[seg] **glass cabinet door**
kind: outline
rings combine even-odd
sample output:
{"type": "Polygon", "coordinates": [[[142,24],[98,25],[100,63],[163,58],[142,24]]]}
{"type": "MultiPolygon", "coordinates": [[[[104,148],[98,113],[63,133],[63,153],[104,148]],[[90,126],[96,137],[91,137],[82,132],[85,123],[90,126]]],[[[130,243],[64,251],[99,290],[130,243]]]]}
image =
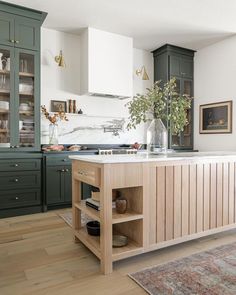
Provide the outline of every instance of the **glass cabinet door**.
{"type": "Polygon", "coordinates": [[[36,118],[38,112],[35,101],[39,99],[35,87],[36,79],[38,78],[37,69],[37,54],[33,52],[25,50],[18,50],[17,53],[17,62],[16,62],[18,70],[16,70],[16,79],[17,83],[16,90],[16,94],[18,109],[18,124],[17,128],[18,148],[26,150],[34,150],[37,144],[36,135],[35,137],[36,129],[39,133],[39,118],[36,118]]]}
{"type": "MultiPolygon", "coordinates": [[[[185,127],[183,132],[180,133],[180,135],[171,134],[170,136],[171,148],[177,149],[180,148],[192,148],[192,123],[193,125],[192,118],[192,110],[190,109],[191,110],[187,110],[187,116],[189,124],[185,127]]],[[[181,79],[176,78],[177,90],[178,93],[189,95],[189,97],[192,97],[193,93],[193,83],[191,79],[187,79],[179,78],[181,79]]]]}
{"type": "MultiPolygon", "coordinates": [[[[190,110],[187,110],[187,117],[189,124],[186,126],[185,127],[183,134],[182,145],[185,147],[191,147],[192,145],[192,129],[193,125],[192,118],[192,109],[188,109],[190,110]]],[[[183,79],[183,94],[185,94],[189,96],[190,97],[192,97],[193,93],[193,91],[192,80],[183,79]]],[[[192,101],[192,105],[193,107],[193,103],[192,101]]]]}
{"type": "Polygon", "coordinates": [[[0,46],[0,149],[8,148],[13,147],[13,133],[12,124],[14,119],[13,94],[14,85],[13,64],[13,51],[7,47],[0,46]]]}

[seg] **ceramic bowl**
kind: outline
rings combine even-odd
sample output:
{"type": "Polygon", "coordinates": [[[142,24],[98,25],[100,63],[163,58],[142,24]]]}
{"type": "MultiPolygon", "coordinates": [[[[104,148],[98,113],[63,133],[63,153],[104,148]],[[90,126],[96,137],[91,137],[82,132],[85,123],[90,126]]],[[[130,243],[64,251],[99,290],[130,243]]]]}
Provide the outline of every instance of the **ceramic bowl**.
{"type": "Polygon", "coordinates": [[[86,225],[88,234],[94,236],[100,236],[100,223],[97,221],[89,221],[86,225]]]}

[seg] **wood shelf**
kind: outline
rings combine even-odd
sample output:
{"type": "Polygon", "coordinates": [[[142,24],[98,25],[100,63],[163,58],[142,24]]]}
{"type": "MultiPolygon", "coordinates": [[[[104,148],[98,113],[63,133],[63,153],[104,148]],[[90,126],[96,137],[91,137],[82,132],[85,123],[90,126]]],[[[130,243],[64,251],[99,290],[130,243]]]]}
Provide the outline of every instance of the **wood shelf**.
{"type": "Polygon", "coordinates": [[[10,75],[10,71],[0,70],[0,74],[9,75],[10,75]]]}
{"type": "Polygon", "coordinates": [[[0,133],[8,133],[8,129],[0,129],[0,133]]]}
{"type": "Polygon", "coordinates": [[[116,224],[125,222],[129,222],[130,221],[143,219],[143,214],[139,214],[132,210],[129,209],[125,212],[127,213],[121,214],[117,213],[115,209],[113,209],[112,220],[112,224],[116,224]]]}
{"type": "Polygon", "coordinates": [[[0,94],[6,95],[10,95],[10,90],[6,90],[0,89],[0,94]]]}
{"type": "Polygon", "coordinates": [[[9,110],[0,109],[0,114],[9,114],[9,110]]]}
{"type": "MultiPolygon", "coordinates": [[[[126,213],[122,214],[118,214],[115,209],[112,209],[112,224],[116,224],[120,223],[127,222],[135,220],[143,219],[143,215],[141,214],[139,214],[129,209],[128,209],[126,213]]],[[[91,218],[95,220],[100,222],[100,212],[95,209],[91,208],[90,207],[86,205],[86,201],[84,200],[77,203],[75,203],[75,207],[82,211],[91,218]]]]}
{"type": "Polygon", "coordinates": [[[84,201],[81,201],[77,203],[75,203],[75,207],[82,211],[91,218],[95,220],[100,222],[100,212],[95,209],[91,208],[88,206],[86,206],[86,201],[82,200],[84,201]]]}
{"type": "MultiPolygon", "coordinates": [[[[123,247],[116,248],[112,248],[112,261],[117,261],[122,259],[140,254],[144,252],[144,249],[139,244],[134,241],[130,239],[128,239],[128,245],[123,247]]],[[[86,227],[82,227],[81,229],[77,230],[74,231],[74,235],[88,248],[100,259],[101,259],[100,243],[100,236],[92,236],[87,233],[87,231],[86,227]]]]}
{"type": "Polygon", "coordinates": [[[130,239],[128,239],[128,244],[125,246],[124,247],[112,248],[112,261],[116,261],[133,256],[140,254],[144,252],[144,248],[139,245],[139,244],[134,241],[130,239]]]}
{"type": "Polygon", "coordinates": [[[18,94],[21,96],[30,96],[31,97],[35,95],[33,93],[29,93],[25,92],[27,93],[21,92],[18,94]]]}
{"type": "Polygon", "coordinates": [[[100,242],[100,236],[92,236],[87,233],[86,227],[82,227],[81,229],[77,230],[74,231],[74,235],[88,248],[100,259],[101,259],[100,242]]]}
{"type": "Polygon", "coordinates": [[[34,74],[25,72],[19,72],[19,76],[21,77],[25,77],[34,78],[34,74]]]}
{"type": "Polygon", "coordinates": [[[21,115],[25,115],[29,116],[30,115],[34,115],[34,111],[19,111],[20,116],[21,115]]]}

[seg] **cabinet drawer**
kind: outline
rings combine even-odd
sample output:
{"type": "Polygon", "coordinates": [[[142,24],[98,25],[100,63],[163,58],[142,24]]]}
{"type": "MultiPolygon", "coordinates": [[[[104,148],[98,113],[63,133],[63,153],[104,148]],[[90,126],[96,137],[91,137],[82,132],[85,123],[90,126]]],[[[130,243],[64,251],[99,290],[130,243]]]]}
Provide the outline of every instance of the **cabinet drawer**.
{"type": "Polygon", "coordinates": [[[101,180],[101,170],[99,167],[93,166],[79,162],[80,163],[76,163],[75,167],[75,171],[74,171],[78,179],[83,182],[96,186],[100,186],[101,180]]]}
{"type": "Polygon", "coordinates": [[[30,189],[26,190],[14,190],[4,191],[0,191],[0,197],[1,209],[13,208],[20,207],[36,205],[40,205],[41,201],[41,197],[40,190],[37,190],[30,189]]]}
{"type": "Polygon", "coordinates": [[[34,172],[28,171],[30,172],[1,172],[0,175],[0,190],[8,189],[25,188],[36,187],[40,187],[41,172],[34,172]]]}
{"type": "Polygon", "coordinates": [[[61,165],[68,164],[72,164],[70,163],[72,162],[70,158],[66,155],[62,156],[54,157],[46,157],[46,165],[49,166],[61,165]]]}
{"type": "Polygon", "coordinates": [[[9,160],[0,160],[0,171],[4,171],[8,172],[13,171],[25,171],[36,170],[40,170],[41,166],[41,160],[39,159],[13,159],[9,160]]]}

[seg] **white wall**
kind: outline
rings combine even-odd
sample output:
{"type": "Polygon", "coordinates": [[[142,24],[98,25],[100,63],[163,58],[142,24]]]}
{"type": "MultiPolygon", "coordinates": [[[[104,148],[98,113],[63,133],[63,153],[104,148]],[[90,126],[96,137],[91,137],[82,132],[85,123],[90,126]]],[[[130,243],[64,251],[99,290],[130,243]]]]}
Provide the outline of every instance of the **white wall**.
{"type": "Polygon", "coordinates": [[[194,145],[195,149],[199,149],[200,151],[221,150],[236,150],[236,37],[231,37],[215,44],[198,51],[195,56],[195,69],[194,73],[195,77],[194,105],[195,118],[194,123],[194,145]],[[209,103],[220,101],[226,101],[229,100],[233,100],[233,134],[199,134],[199,105],[209,103]]]}
{"type": "MultiPolygon", "coordinates": [[[[84,114],[94,115],[99,117],[84,118],[75,116],[69,116],[69,121],[60,125],[61,135],[59,139],[60,143],[82,143],[86,144],[93,143],[102,143],[106,144],[115,143],[131,143],[136,141],[146,143],[145,126],[141,126],[135,130],[121,132],[119,137],[115,137],[110,133],[104,133],[102,129],[96,129],[96,126],[101,122],[100,116],[106,116],[124,118],[128,118],[128,112],[125,106],[127,100],[122,101],[111,99],[86,96],[80,96],[80,75],[84,75],[80,70],[80,37],[78,36],[42,28],[41,61],[42,65],[41,70],[41,103],[48,108],[50,107],[50,100],[61,100],[76,99],[78,108],[82,108],[84,114]],[[54,61],[54,56],[58,54],[60,50],[63,50],[63,54],[65,58],[66,68],[59,68],[54,61]],[[81,125],[86,124],[85,120],[89,121],[89,125],[95,128],[88,130],[78,130],[81,125]]],[[[133,94],[145,92],[146,88],[151,86],[153,79],[153,59],[151,53],[143,50],[134,49],[134,70],[144,65],[146,66],[150,79],[149,81],[143,81],[138,77],[134,75],[133,79],[134,85],[133,90],[133,94]]],[[[48,143],[48,122],[42,116],[42,134],[41,139],[42,143],[48,143]]],[[[112,120],[107,117],[107,121],[112,120]]]]}

